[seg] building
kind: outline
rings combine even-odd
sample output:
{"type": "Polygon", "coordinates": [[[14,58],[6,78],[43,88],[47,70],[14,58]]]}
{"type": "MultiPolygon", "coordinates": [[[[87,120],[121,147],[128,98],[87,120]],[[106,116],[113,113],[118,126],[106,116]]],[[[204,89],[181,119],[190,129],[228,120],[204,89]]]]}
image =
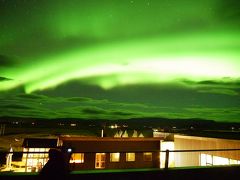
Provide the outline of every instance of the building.
{"type": "Polygon", "coordinates": [[[213,150],[217,150],[218,149],[223,151],[208,151],[186,152],[176,152],[174,153],[174,157],[175,167],[190,166],[204,166],[223,165],[227,165],[240,164],[240,150],[224,151],[224,149],[240,149],[240,140],[223,139],[217,138],[202,137],[194,136],[175,135],[174,138],[174,144],[175,150],[209,150],[209,149],[213,150]]]}
{"type": "Polygon", "coordinates": [[[141,168],[160,168],[160,160],[159,153],[161,146],[162,138],[114,138],[86,137],[67,137],[61,136],[57,139],[48,139],[28,138],[24,140],[23,145],[23,154],[22,161],[25,165],[25,172],[38,172],[45,165],[48,160],[48,152],[50,148],[60,148],[66,153],[69,160],[71,170],[98,169],[118,169],[141,168]]]}
{"type": "Polygon", "coordinates": [[[150,138],[128,137],[130,138],[96,137],[77,137],[61,136],[56,139],[25,139],[23,145],[23,156],[22,160],[25,164],[25,172],[37,172],[44,166],[48,159],[48,150],[51,148],[61,148],[66,154],[67,160],[70,164],[71,170],[107,169],[120,169],[143,168],[164,168],[166,155],[165,150],[170,150],[168,161],[169,167],[200,166],[227,165],[240,164],[240,144],[240,140],[235,140],[215,138],[191,136],[168,134],[159,134],[159,137],[150,138]],[[225,151],[223,149],[239,149],[239,150],[225,151]],[[220,149],[222,151],[214,151],[220,149]]]}
{"type": "Polygon", "coordinates": [[[159,153],[162,139],[158,138],[94,138],[72,137],[59,137],[59,144],[67,149],[69,153],[72,153],[71,157],[69,162],[73,170],[92,169],[110,169],[149,168],[160,168],[160,162],[159,153]]]}

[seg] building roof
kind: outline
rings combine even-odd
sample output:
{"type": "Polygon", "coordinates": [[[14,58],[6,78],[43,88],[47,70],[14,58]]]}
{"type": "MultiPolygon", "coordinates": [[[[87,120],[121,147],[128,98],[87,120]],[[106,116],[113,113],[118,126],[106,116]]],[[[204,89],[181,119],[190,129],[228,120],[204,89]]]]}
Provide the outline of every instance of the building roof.
{"type": "Polygon", "coordinates": [[[40,138],[25,138],[23,142],[23,145],[22,146],[26,148],[52,148],[57,147],[57,145],[58,139],[54,139],[40,138]]]}
{"type": "Polygon", "coordinates": [[[231,142],[240,144],[240,140],[234,139],[226,139],[222,138],[208,137],[197,136],[181,135],[174,135],[175,140],[176,139],[180,139],[193,140],[198,140],[204,142],[202,141],[210,142],[214,141],[215,142],[229,142],[229,143],[231,142]]]}
{"type": "Polygon", "coordinates": [[[142,151],[140,152],[147,151],[145,152],[155,151],[159,151],[160,149],[160,142],[163,138],[106,138],[92,137],[88,138],[84,137],[60,137],[59,139],[63,146],[68,148],[72,148],[74,150],[72,151],[81,152],[135,152],[142,151]]]}
{"type": "Polygon", "coordinates": [[[162,137],[157,137],[149,138],[143,137],[145,138],[139,137],[125,137],[127,138],[121,137],[89,137],[73,136],[60,136],[59,139],[65,141],[106,141],[104,142],[109,141],[114,141],[121,142],[125,141],[127,142],[131,141],[135,142],[144,141],[144,142],[149,141],[157,141],[164,140],[164,138],[162,137]]]}

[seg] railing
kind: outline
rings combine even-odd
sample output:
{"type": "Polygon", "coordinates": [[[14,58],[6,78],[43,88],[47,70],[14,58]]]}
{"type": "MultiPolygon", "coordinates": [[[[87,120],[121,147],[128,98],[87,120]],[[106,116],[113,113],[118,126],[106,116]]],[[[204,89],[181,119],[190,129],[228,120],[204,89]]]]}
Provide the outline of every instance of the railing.
{"type": "MultiPolygon", "coordinates": [[[[212,152],[210,153],[217,152],[234,152],[239,151],[237,154],[238,155],[236,159],[236,164],[240,165],[240,153],[240,149],[199,149],[197,150],[173,150],[151,151],[147,151],[148,152],[157,153],[165,153],[165,156],[163,157],[162,158],[165,160],[161,163],[164,163],[163,169],[167,170],[171,167],[169,167],[170,159],[170,155],[172,155],[176,156],[176,153],[181,153],[179,154],[188,153],[198,153],[201,155],[200,153],[203,152],[212,152]]],[[[27,152],[20,151],[16,152],[0,152],[0,157],[5,160],[4,155],[5,157],[10,155],[13,156],[20,156],[24,154],[27,154],[27,156],[30,154],[39,154],[43,155],[44,154],[48,154],[48,152],[27,152]]],[[[123,152],[119,151],[119,153],[129,153],[133,152],[134,153],[143,153],[143,151],[140,150],[138,151],[133,151],[123,152]]],[[[77,151],[73,151],[69,152],[67,151],[64,153],[68,153],[69,155],[72,153],[86,153],[88,152],[77,151]]],[[[110,152],[97,152],[100,153],[114,153],[109,151],[110,152]]],[[[215,157],[214,154],[210,154],[210,156],[215,157]]],[[[228,157],[220,157],[222,158],[226,158],[231,159],[228,157]]],[[[2,169],[3,170],[0,165],[0,173],[2,169]]],[[[160,157],[159,161],[161,161],[161,157],[160,157]]],[[[231,165],[230,162],[229,165],[231,165]]],[[[45,155],[44,157],[46,158],[45,155]]],[[[1,161],[0,164],[1,166],[1,161]]],[[[214,165],[213,163],[212,165],[214,165]]],[[[200,164],[199,166],[201,166],[200,164]]],[[[138,168],[137,166],[136,168],[138,168]]]]}

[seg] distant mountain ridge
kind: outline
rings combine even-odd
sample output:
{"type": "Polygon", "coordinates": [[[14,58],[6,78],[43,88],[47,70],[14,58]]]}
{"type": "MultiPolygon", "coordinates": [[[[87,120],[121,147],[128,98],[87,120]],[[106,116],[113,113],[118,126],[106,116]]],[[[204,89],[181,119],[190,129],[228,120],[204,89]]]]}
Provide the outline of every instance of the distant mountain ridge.
{"type": "Polygon", "coordinates": [[[145,118],[141,118],[121,119],[117,120],[97,119],[91,119],[69,118],[63,118],[51,119],[37,118],[15,117],[0,117],[0,123],[4,123],[8,124],[14,122],[16,122],[26,124],[34,122],[36,124],[44,126],[44,125],[49,126],[56,125],[56,123],[63,123],[67,124],[74,123],[84,126],[84,125],[105,126],[107,126],[113,124],[117,124],[121,126],[126,125],[129,127],[136,128],[179,128],[188,128],[203,129],[207,128],[212,129],[230,128],[235,126],[236,128],[240,128],[240,123],[221,122],[217,122],[213,120],[207,120],[194,118],[188,119],[179,119],[157,118],[153,117],[145,118]]]}

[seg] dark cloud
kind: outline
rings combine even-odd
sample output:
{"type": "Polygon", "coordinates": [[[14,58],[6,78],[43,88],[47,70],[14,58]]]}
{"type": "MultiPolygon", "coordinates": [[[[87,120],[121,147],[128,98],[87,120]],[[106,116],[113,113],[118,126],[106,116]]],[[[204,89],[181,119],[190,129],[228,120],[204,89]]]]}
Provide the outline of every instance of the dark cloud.
{"type": "Polygon", "coordinates": [[[0,67],[4,67],[13,66],[15,64],[16,60],[16,59],[8,57],[9,56],[3,55],[0,54],[0,67]]]}
{"type": "Polygon", "coordinates": [[[229,119],[234,119],[234,121],[238,121],[239,119],[240,109],[235,107],[218,108],[214,108],[198,107],[188,107],[190,108],[185,108],[186,112],[190,113],[189,114],[201,116],[206,118],[204,119],[214,119],[221,116],[222,121],[232,121],[229,119]]]}
{"type": "Polygon", "coordinates": [[[240,95],[239,91],[240,92],[239,90],[225,89],[221,88],[223,89],[218,89],[204,88],[206,89],[201,89],[197,91],[201,93],[214,94],[220,94],[232,96],[238,96],[240,95]]]}
{"type": "Polygon", "coordinates": [[[225,77],[219,80],[211,80],[197,81],[193,81],[185,79],[179,81],[182,82],[183,84],[192,85],[207,85],[212,86],[210,85],[215,86],[225,86],[225,85],[231,88],[231,87],[240,86],[240,79],[234,79],[229,77],[225,77]]]}
{"type": "Polygon", "coordinates": [[[32,94],[26,94],[13,92],[1,93],[1,106],[5,106],[11,104],[22,105],[32,109],[15,109],[8,107],[2,108],[0,116],[6,115],[10,116],[14,114],[23,116],[27,116],[55,118],[67,117],[87,119],[91,118],[100,119],[126,119],[134,117],[154,117],[177,118],[200,118],[218,120],[237,120],[239,111],[227,110],[230,107],[240,107],[240,96],[236,94],[240,92],[237,88],[238,81],[230,83],[214,81],[189,82],[181,81],[175,85],[171,84],[153,84],[129,85],[106,90],[100,88],[96,86],[87,84],[78,80],[63,84],[54,89],[46,90],[32,94]],[[199,112],[192,110],[191,108],[199,109],[199,112]],[[207,107],[212,110],[207,111],[207,107]],[[225,109],[228,111],[223,111],[225,109]]]}
{"type": "Polygon", "coordinates": [[[88,114],[104,114],[108,112],[100,108],[96,107],[86,107],[82,109],[82,112],[88,114]]]}
{"type": "Polygon", "coordinates": [[[92,99],[91,98],[81,97],[70,97],[72,98],[67,98],[68,101],[79,102],[91,101],[92,99]]]}
{"type": "Polygon", "coordinates": [[[197,82],[189,81],[187,86],[185,81],[179,81],[179,83],[173,84],[148,84],[128,85],[114,88],[107,90],[101,89],[99,86],[89,85],[84,82],[78,81],[72,81],[53,89],[49,89],[38,93],[40,93],[52,97],[58,97],[58,96],[66,98],[75,97],[86,97],[91,98],[95,100],[104,100],[104,102],[97,101],[93,103],[99,103],[103,105],[108,105],[111,101],[115,103],[132,104],[137,104],[142,106],[141,110],[145,107],[151,106],[168,107],[173,107],[178,108],[193,105],[210,106],[214,107],[239,106],[240,98],[239,96],[236,96],[240,89],[234,84],[218,83],[219,85],[214,81],[213,85],[209,85],[210,81],[206,85],[200,84],[197,82]],[[215,93],[217,89],[220,93],[215,93]],[[208,89],[210,90],[208,93],[208,89]]]}
{"type": "MultiPolygon", "coordinates": [[[[155,104],[147,105],[143,103],[120,102],[109,99],[97,99],[81,97],[73,97],[73,99],[68,97],[57,97],[45,96],[37,94],[30,95],[24,94],[14,95],[5,98],[1,96],[0,116],[14,116],[25,117],[54,118],[71,118],[92,119],[90,118],[99,119],[128,119],[136,117],[153,117],[176,118],[198,118],[211,119],[221,121],[221,120],[228,121],[236,121],[239,116],[239,105],[240,99],[235,100],[238,104],[233,105],[234,108],[229,108],[229,105],[225,105],[222,97],[225,96],[220,94],[215,97],[220,98],[218,103],[220,104],[219,106],[209,103],[207,98],[205,103],[201,105],[202,99],[196,99],[196,103],[181,106],[175,106],[173,103],[172,106],[154,105],[155,104]]],[[[199,93],[204,97],[207,95],[199,93]]]]}
{"type": "Polygon", "coordinates": [[[210,80],[198,81],[182,80],[182,84],[183,83],[191,87],[191,86],[195,88],[196,91],[200,93],[213,94],[219,94],[233,96],[239,96],[240,88],[240,80],[238,79],[234,79],[226,77],[219,80],[210,80]]]}
{"type": "Polygon", "coordinates": [[[9,78],[4,77],[0,77],[0,82],[3,81],[7,81],[14,80],[9,78]]]}
{"type": "Polygon", "coordinates": [[[218,2],[217,2],[219,6],[217,11],[218,15],[220,21],[224,21],[228,20],[230,23],[234,23],[236,25],[240,25],[239,19],[240,17],[240,8],[239,10],[240,5],[240,1],[238,0],[222,0],[218,2]]]}
{"type": "Polygon", "coordinates": [[[204,85],[217,85],[222,84],[222,82],[220,83],[216,81],[212,80],[207,80],[205,81],[201,81],[197,82],[197,84],[204,85]]]}
{"type": "Polygon", "coordinates": [[[24,109],[22,110],[27,109],[32,109],[32,108],[27,106],[21,105],[17,104],[19,105],[15,104],[12,104],[8,105],[0,106],[1,109],[2,107],[2,110],[7,109],[24,109]]]}
{"type": "MultiPolygon", "coordinates": [[[[134,113],[132,113],[125,111],[126,112],[122,111],[114,111],[110,112],[110,114],[115,115],[125,116],[129,116],[134,115],[134,113]]],[[[137,114],[135,114],[135,115],[136,115],[137,114]]]]}
{"type": "Polygon", "coordinates": [[[226,86],[230,88],[235,88],[233,87],[239,86],[240,88],[240,81],[239,79],[235,80],[230,78],[223,78],[223,79],[218,81],[214,80],[201,81],[197,82],[196,83],[196,84],[203,85],[207,85],[222,86],[226,86]]]}
{"type": "Polygon", "coordinates": [[[16,96],[24,99],[34,99],[32,100],[37,99],[42,99],[46,96],[35,94],[20,94],[16,96]]]}
{"type": "MultiPolygon", "coordinates": [[[[94,85],[88,85],[85,83],[78,80],[73,80],[62,84],[55,88],[49,89],[47,89],[43,91],[39,91],[36,93],[51,97],[62,97],[66,98],[79,97],[85,97],[90,98],[97,99],[102,96],[105,91],[99,87],[94,85]],[[66,93],[67,92],[69,93],[66,93]],[[96,95],[98,96],[95,96],[96,95]]],[[[99,98],[101,99],[103,99],[103,98],[99,98]]]]}

